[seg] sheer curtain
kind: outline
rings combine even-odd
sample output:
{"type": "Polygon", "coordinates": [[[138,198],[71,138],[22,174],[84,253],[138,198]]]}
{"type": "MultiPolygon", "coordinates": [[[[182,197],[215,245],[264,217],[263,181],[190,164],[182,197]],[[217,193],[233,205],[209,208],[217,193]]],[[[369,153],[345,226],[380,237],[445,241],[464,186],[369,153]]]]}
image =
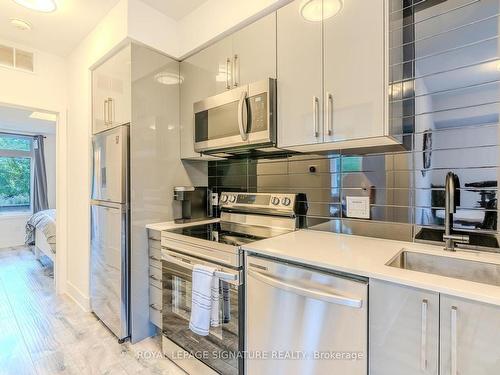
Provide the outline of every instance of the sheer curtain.
{"type": "Polygon", "coordinates": [[[34,172],[33,195],[33,212],[35,213],[49,208],[48,202],[47,181],[44,148],[44,136],[40,135],[34,136],[33,148],[34,172]]]}

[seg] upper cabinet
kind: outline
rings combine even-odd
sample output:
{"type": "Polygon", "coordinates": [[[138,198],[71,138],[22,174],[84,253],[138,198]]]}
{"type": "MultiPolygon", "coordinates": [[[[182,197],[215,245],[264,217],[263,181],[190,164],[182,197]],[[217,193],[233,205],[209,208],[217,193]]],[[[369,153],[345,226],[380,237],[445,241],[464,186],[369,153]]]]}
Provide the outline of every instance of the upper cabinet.
{"type": "Polygon", "coordinates": [[[324,97],[323,102],[325,106],[324,137],[325,142],[339,141],[380,136],[385,134],[386,77],[385,72],[385,21],[384,0],[346,0],[342,9],[338,15],[324,20],[323,26],[324,80],[324,97]]]}
{"type": "Polygon", "coordinates": [[[295,0],[277,11],[277,71],[278,93],[278,146],[299,151],[315,151],[346,148],[360,148],[399,143],[389,135],[387,117],[386,30],[386,0],[357,0],[345,1],[337,14],[329,16],[333,2],[325,0],[320,7],[305,9],[303,0],[295,0]]]}
{"type": "Polygon", "coordinates": [[[193,106],[196,102],[239,86],[268,78],[276,78],[276,13],[272,13],[182,61],[180,65],[181,87],[180,91],[181,103],[180,115],[181,125],[181,158],[189,159],[212,158],[209,156],[203,156],[194,151],[194,117],[193,106]]]}
{"type": "Polygon", "coordinates": [[[232,42],[232,86],[235,87],[242,84],[246,84],[256,82],[268,78],[276,78],[276,13],[271,14],[262,18],[246,27],[238,31],[231,36],[232,42]]]}
{"type": "Polygon", "coordinates": [[[93,134],[113,127],[131,122],[131,46],[129,45],[120,51],[94,70],[92,73],[92,80],[93,102],[92,106],[93,118],[93,134]]]}
{"type": "Polygon", "coordinates": [[[277,83],[278,133],[278,145],[282,147],[288,146],[319,143],[323,141],[321,124],[323,120],[322,111],[322,94],[323,90],[322,63],[322,22],[310,22],[303,19],[300,14],[300,7],[303,2],[298,0],[291,3],[277,11],[277,83]]]}

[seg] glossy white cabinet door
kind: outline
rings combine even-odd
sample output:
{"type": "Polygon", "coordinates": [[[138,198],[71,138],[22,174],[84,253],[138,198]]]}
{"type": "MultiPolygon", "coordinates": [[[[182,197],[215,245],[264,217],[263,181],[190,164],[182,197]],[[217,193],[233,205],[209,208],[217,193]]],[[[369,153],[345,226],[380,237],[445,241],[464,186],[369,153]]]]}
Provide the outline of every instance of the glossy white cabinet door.
{"type": "Polygon", "coordinates": [[[341,12],[334,16],[324,21],[324,74],[325,142],[348,140],[378,136],[383,136],[385,129],[385,92],[386,86],[384,62],[385,58],[385,0],[351,0],[344,2],[341,12]]]}
{"type": "Polygon", "coordinates": [[[107,104],[108,96],[108,92],[107,88],[109,85],[109,80],[102,74],[97,70],[92,72],[92,102],[93,124],[92,130],[93,134],[105,130],[107,126],[108,110],[107,104]]]}
{"type": "Polygon", "coordinates": [[[207,97],[221,93],[227,90],[231,83],[231,62],[226,60],[231,60],[232,52],[232,39],[227,37],[206,48],[187,59],[194,68],[189,78],[194,82],[201,85],[199,92],[197,92],[193,100],[197,101],[207,97]]]}
{"type": "Polygon", "coordinates": [[[92,72],[93,82],[93,134],[109,128],[128,123],[131,121],[131,47],[129,45],[110,58],[92,72]]]}
{"type": "Polygon", "coordinates": [[[496,375],[500,373],[500,307],[480,303],[448,296],[441,294],[441,321],[440,342],[441,352],[440,375],[496,375]]]}
{"type": "Polygon", "coordinates": [[[318,143],[323,141],[322,126],[322,29],[321,22],[314,22],[306,21],[300,14],[300,6],[303,0],[297,0],[277,10],[277,78],[278,112],[278,146],[282,147],[318,143]]]}
{"type": "Polygon", "coordinates": [[[370,280],[369,324],[370,328],[370,375],[438,375],[439,327],[439,293],[427,291],[375,280],[370,280]]]}
{"type": "Polygon", "coordinates": [[[255,82],[268,78],[276,78],[276,13],[275,12],[262,18],[232,35],[233,47],[233,54],[232,58],[233,68],[233,77],[232,81],[233,87],[255,82]]]}

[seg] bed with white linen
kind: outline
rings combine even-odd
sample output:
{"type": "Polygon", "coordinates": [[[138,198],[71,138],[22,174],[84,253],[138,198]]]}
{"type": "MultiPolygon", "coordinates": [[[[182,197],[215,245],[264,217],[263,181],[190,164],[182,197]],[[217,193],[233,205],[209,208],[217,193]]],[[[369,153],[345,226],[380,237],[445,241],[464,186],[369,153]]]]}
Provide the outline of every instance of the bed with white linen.
{"type": "Polygon", "coordinates": [[[34,250],[37,260],[42,252],[53,261],[55,260],[56,246],[56,209],[50,209],[37,212],[30,217],[26,225],[26,245],[34,245],[34,250]]]}

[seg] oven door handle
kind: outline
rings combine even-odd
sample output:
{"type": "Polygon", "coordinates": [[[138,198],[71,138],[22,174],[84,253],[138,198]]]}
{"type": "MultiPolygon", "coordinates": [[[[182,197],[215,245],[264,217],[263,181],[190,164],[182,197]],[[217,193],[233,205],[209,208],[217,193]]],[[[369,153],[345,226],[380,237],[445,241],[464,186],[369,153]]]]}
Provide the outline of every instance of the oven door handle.
{"type": "MultiPolygon", "coordinates": [[[[167,254],[162,254],[162,260],[166,261],[170,263],[175,264],[187,269],[191,270],[195,267],[191,264],[183,261],[177,258],[167,254]]],[[[238,279],[238,274],[232,274],[227,272],[219,271],[215,271],[215,276],[224,281],[237,281],[238,279]]]]}
{"type": "Polygon", "coordinates": [[[241,137],[244,142],[248,139],[248,115],[247,96],[247,92],[243,91],[241,94],[238,104],[238,124],[241,137]]]}

